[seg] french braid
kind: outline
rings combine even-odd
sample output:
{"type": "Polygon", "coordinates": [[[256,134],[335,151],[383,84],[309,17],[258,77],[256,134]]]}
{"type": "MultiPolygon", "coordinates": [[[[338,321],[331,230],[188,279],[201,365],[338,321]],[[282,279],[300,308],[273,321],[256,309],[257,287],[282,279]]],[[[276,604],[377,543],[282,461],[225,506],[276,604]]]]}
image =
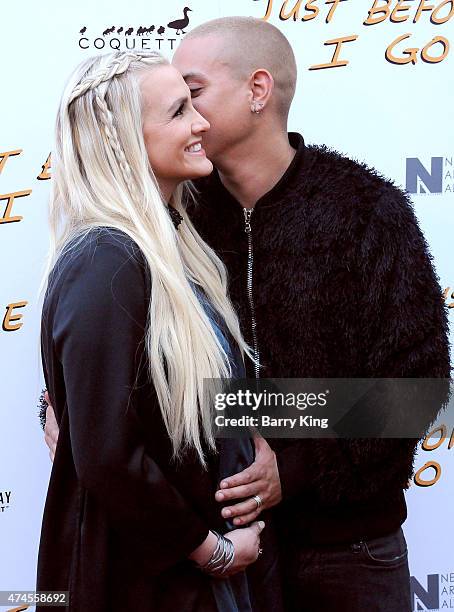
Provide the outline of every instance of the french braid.
{"type": "Polygon", "coordinates": [[[115,76],[123,74],[129,67],[132,62],[137,61],[142,61],[146,62],[147,57],[139,54],[127,53],[123,53],[118,57],[114,58],[108,65],[82,80],[74,89],[69,97],[68,104],[69,104],[75,99],[90,90],[92,90],[102,83],[108,81],[115,76]]]}
{"type": "Polygon", "coordinates": [[[100,119],[108,141],[114,153],[120,167],[124,181],[133,197],[137,198],[137,189],[133,179],[132,170],[121,145],[111,112],[106,101],[100,91],[96,91],[101,83],[107,83],[114,77],[125,73],[133,62],[137,62],[150,63],[154,63],[154,59],[149,56],[132,53],[122,53],[118,56],[113,58],[106,66],[83,79],[73,90],[69,98],[68,104],[89,91],[94,91],[94,100],[99,110],[100,119]]]}
{"type": "Polygon", "coordinates": [[[137,192],[136,186],[133,179],[132,170],[119,140],[117,130],[114,123],[112,114],[105,100],[96,93],[95,100],[100,112],[100,119],[109,143],[114,153],[120,167],[125,182],[131,194],[134,198],[138,195],[137,192]]]}

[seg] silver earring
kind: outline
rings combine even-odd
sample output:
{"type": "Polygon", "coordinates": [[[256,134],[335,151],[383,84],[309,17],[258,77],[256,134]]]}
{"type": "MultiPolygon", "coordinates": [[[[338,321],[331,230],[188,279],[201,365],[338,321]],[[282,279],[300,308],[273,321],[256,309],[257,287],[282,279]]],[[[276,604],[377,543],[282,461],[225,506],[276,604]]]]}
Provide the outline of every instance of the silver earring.
{"type": "Polygon", "coordinates": [[[251,105],[251,112],[255,113],[256,114],[260,114],[262,111],[263,103],[256,102],[254,101],[251,105]]]}

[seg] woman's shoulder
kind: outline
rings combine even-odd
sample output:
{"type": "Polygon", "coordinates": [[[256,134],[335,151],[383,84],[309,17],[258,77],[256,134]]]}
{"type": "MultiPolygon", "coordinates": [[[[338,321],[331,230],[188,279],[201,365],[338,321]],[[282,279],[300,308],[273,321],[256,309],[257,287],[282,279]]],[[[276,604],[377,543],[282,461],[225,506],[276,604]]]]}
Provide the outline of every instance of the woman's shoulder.
{"type": "Polygon", "coordinates": [[[117,228],[103,226],[92,228],[71,238],[63,248],[54,266],[49,279],[49,285],[54,286],[69,280],[72,284],[78,280],[82,283],[101,280],[125,279],[137,272],[145,279],[147,268],[143,254],[135,241],[125,232],[117,228]]]}
{"type": "Polygon", "coordinates": [[[72,256],[82,256],[86,255],[93,256],[100,249],[100,255],[107,255],[113,251],[118,251],[126,257],[136,256],[137,258],[140,254],[140,250],[137,244],[129,234],[115,227],[102,226],[98,226],[79,233],[69,240],[63,249],[61,255],[62,258],[69,258],[72,256]]]}

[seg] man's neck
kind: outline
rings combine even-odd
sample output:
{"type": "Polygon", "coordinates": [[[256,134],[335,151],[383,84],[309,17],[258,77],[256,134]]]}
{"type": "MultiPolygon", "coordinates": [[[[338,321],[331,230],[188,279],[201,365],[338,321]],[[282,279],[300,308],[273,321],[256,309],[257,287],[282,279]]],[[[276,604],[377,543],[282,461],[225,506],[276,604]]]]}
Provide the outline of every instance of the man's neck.
{"type": "Polygon", "coordinates": [[[221,181],[226,188],[244,208],[252,208],[259,199],[274,187],[286,171],[295,155],[295,151],[289,143],[287,133],[282,131],[278,133],[274,129],[272,134],[267,135],[262,132],[239,144],[235,150],[229,152],[217,167],[221,181]]]}

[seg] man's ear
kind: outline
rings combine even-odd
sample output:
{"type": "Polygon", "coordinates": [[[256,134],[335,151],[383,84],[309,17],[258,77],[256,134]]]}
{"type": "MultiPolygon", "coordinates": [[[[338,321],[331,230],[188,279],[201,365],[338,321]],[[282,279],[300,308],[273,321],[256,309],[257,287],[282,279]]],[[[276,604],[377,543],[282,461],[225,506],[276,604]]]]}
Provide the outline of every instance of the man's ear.
{"type": "Polygon", "coordinates": [[[250,92],[250,104],[255,103],[263,110],[266,106],[272,94],[274,86],[274,80],[270,72],[265,69],[258,69],[251,74],[249,82],[250,92]]]}

